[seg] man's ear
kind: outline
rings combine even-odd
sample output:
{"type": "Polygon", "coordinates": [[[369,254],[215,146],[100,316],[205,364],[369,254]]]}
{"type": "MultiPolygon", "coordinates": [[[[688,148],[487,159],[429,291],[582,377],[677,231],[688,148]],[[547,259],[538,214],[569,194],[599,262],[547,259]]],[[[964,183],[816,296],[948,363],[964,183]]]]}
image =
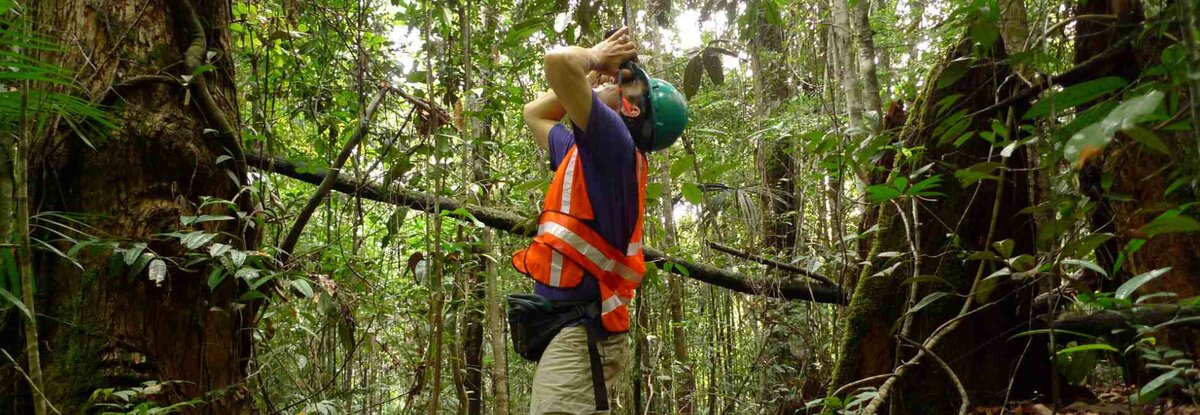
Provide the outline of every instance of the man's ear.
{"type": "Polygon", "coordinates": [[[641,112],[640,108],[638,106],[634,105],[626,98],[622,96],[622,104],[620,107],[620,112],[625,116],[631,118],[635,118],[639,116],[641,112]]]}

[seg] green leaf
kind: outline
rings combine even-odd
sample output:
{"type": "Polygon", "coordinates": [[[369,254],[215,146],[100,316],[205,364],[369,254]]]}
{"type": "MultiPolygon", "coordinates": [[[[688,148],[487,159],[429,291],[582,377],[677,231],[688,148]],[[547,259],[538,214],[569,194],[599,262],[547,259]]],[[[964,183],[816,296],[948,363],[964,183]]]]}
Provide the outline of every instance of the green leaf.
{"type": "Polygon", "coordinates": [[[1011,239],[1005,239],[1005,240],[994,242],[993,246],[997,251],[1002,258],[1008,258],[1012,257],[1012,253],[1015,246],[1015,241],[1011,239]]]}
{"type": "Polygon", "coordinates": [[[256,290],[248,291],[239,297],[238,301],[245,302],[260,299],[267,298],[262,293],[256,290]]]}
{"type": "Polygon", "coordinates": [[[224,215],[200,215],[198,216],[180,216],[180,219],[183,225],[192,225],[205,222],[232,220],[236,218],[224,215]]]}
{"type": "Polygon", "coordinates": [[[1171,155],[1171,150],[1167,144],[1155,133],[1152,130],[1140,127],[1137,127],[1125,130],[1126,134],[1145,147],[1155,151],[1161,154],[1167,155],[1171,155]]]}
{"type": "Polygon", "coordinates": [[[936,89],[942,89],[955,83],[967,73],[971,66],[973,59],[969,58],[960,58],[948,63],[939,75],[937,81],[936,89]]]}
{"type": "Polygon", "coordinates": [[[702,203],[703,199],[703,193],[699,187],[692,183],[683,183],[681,189],[684,199],[690,203],[698,205],[702,203]]]}
{"type": "Polygon", "coordinates": [[[1096,272],[1106,277],[1109,275],[1103,268],[1096,264],[1090,261],[1079,259],[1066,259],[1061,262],[1066,265],[1072,265],[1087,268],[1096,272]]]}
{"type": "Polygon", "coordinates": [[[661,197],[662,189],[662,184],[655,182],[653,183],[648,183],[646,186],[646,200],[650,201],[659,199],[661,197]]]}
{"type": "Polygon", "coordinates": [[[1139,404],[1143,404],[1152,401],[1165,390],[1168,382],[1175,379],[1183,373],[1184,368],[1177,368],[1162,374],[1148,382],[1140,389],[1135,400],[1139,404]]]}
{"type": "Polygon", "coordinates": [[[670,174],[673,179],[677,178],[685,172],[691,169],[695,162],[695,158],[689,155],[677,159],[670,167],[670,174]]]}
{"type": "Polygon", "coordinates": [[[1132,129],[1147,115],[1151,114],[1160,104],[1165,94],[1159,91],[1152,91],[1147,94],[1124,101],[1116,107],[1101,120],[1082,129],[1070,137],[1064,147],[1064,157],[1069,161],[1078,166],[1089,157],[1103,150],[1111,141],[1116,132],[1132,129]]]}
{"type": "Polygon", "coordinates": [[[939,292],[933,292],[929,294],[907,311],[906,314],[914,314],[920,310],[941,299],[949,295],[949,293],[945,292],[937,291],[939,292]]]}
{"type": "Polygon", "coordinates": [[[1052,109],[1058,111],[1063,111],[1107,95],[1126,86],[1127,82],[1122,78],[1113,76],[1088,81],[1073,85],[1049,94],[1032,105],[1022,118],[1028,120],[1049,115],[1052,109]]]}
{"type": "Polygon", "coordinates": [[[291,281],[292,286],[304,296],[304,298],[311,298],[313,295],[313,289],[307,280],[300,278],[292,280],[291,281]]]}
{"type": "Polygon", "coordinates": [[[1140,274],[1127,281],[1117,288],[1115,292],[1115,297],[1118,299],[1127,299],[1139,288],[1146,283],[1165,274],[1172,268],[1166,267],[1140,274]]]}
{"type": "Polygon", "coordinates": [[[23,302],[8,291],[1,287],[0,288],[0,298],[2,298],[13,304],[16,307],[28,318],[33,319],[33,315],[27,308],[23,302]]]}
{"type": "Polygon", "coordinates": [[[674,266],[675,269],[678,269],[678,273],[685,277],[689,277],[690,275],[690,270],[681,264],[675,263],[674,266]]]}
{"type": "Polygon", "coordinates": [[[1085,338],[1096,341],[1101,341],[1100,337],[1084,333],[1059,329],[1035,329],[1016,334],[1009,338],[1011,340],[1020,337],[1042,334],[1049,334],[1052,330],[1056,336],[1060,334],[1066,334],[1085,338]]]}
{"type": "Polygon", "coordinates": [[[868,198],[872,203],[883,203],[899,197],[902,193],[900,191],[888,184],[881,184],[877,185],[872,185],[867,188],[868,198]]]}
{"type": "Polygon", "coordinates": [[[936,174],[918,182],[910,186],[904,193],[911,196],[924,196],[928,197],[939,196],[945,196],[945,194],[941,192],[935,191],[942,181],[942,177],[940,174],[936,174]]]}
{"type": "Polygon", "coordinates": [[[124,256],[124,263],[127,265],[132,265],[140,256],[140,255],[145,249],[147,245],[144,243],[134,243],[132,247],[123,250],[124,256]]]}
{"type": "Polygon", "coordinates": [[[1034,257],[1028,254],[1022,254],[1015,257],[1009,258],[1007,261],[1010,267],[1015,271],[1022,272],[1032,269],[1035,265],[1035,261],[1034,257]]]}
{"type": "Polygon", "coordinates": [[[526,42],[532,34],[543,28],[550,20],[542,16],[525,20],[512,26],[508,31],[505,38],[505,43],[509,45],[518,45],[526,42]]]}
{"type": "Polygon", "coordinates": [[[1063,250],[1067,252],[1072,252],[1074,257],[1083,258],[1089,255],[1098,247],[1115,236],[1110,233],[1094,233],[1083,237],[1073,242],[1063,250]]]}
{"type": "Polygon", "coordinates": [[[1090,344],[1080,345],[1066,348],[1057,352],[1058,355],[1068,355],[1074,353],[1093,350],[1099,350],[1120,353],[1120,351],[1111,345],[1104,343],[1092,343],[1090,344]]]}
{"type": "Polygon", "coordinates": [[[218,267],[214,267],[207,279],[207,284],[210,290],[214,290],[225,278],[226,274],[222,268],[218,267]]]}
{"type": "Polygon", "coordinates": [[[151,260],[155,259],[157,256],[149,252],[143,252],[132,265],[131,263],[126,273],[127,277],[132,278],[137,276],[147,267],[151,260]]]}
{"type": "Polygon", "coordinates": [[[1200,222],[1192,218],[1178,214],[1178,212],[1173,211],[1162,214],[1140,228],[1139,230],[1145,233],[1150,237],[1162,234],[1190,232],[1200,231],[1200,222]]]}

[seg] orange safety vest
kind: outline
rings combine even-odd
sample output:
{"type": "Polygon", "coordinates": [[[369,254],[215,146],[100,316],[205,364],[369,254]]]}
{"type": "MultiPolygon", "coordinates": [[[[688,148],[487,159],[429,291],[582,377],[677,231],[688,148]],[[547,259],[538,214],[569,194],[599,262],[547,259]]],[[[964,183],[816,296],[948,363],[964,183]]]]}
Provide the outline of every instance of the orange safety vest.
{"type": "Polygon", "coordinates": [[[646,270],[642,249],[642,225],[645,206],[645,192],[647,180],[646,158],[639,152],[636,158],[639,206],[636,224],[627,249],[623,252],[615,248],[584,222],[595,218],[589,198],[583,173],[582,159],[573,145],[558,166],[539,217],[538,232],[529,247],[514,254],[511,263],[520,272],[547,286],[568,288],[578,286],[585,271],[598,279],[601,299],[601,320],[605,329],[611,332],[625,332],[629,330],[629,314],[628,307],[646,270]]]}

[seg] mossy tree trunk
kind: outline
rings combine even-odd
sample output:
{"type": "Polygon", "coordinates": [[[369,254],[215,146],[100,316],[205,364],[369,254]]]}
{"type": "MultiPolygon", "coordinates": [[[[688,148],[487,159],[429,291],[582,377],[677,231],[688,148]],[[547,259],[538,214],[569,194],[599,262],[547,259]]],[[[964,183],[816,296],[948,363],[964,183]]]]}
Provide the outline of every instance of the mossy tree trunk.
{"type": "MultiPolygon", "coordinates": [[[[93,227],[88,233],[126,245],[143,242],[160,257],[182,258],[186,251],[175,239],[155,235],[181,230],[180,216],[196,215],[203,196],[233,199],[245,178],[229,172],[233,162],[218,165],[217,158],[231,150],[214,136],[233,137],[228,134],[206,134],[205,129],[220,130],[199,110],[200,96],[190,95],[177,83],[157,81],[121,84],[140,75],[185,75],[185,51],[194,44],[187,9],[180,1],[103,0],[87,2],[75,0],[44,0],[32,3],[36,31],[64,46],[61,52],[40,57],[65,68],[75,68],[84,99],[105,104],[116,127],[105,134],[87,136],[90,145],[65,125],[51,125],[32,150],[30,184],[35,213],[55,211],[76,215],[93,227]]],[[[113,264],[111,249],[85,250],[80,259],[82,270],[44,250],[35,256],[39,325],[47,396],[62,413],[81,413],[95,389],[135,387],[145,380],[182,381],[153,396],[164,403],[200,398],[210,403],[194,413],[247,413],[251,401],[244,386],[246,364],[250,355],[253,306],[236,303],[239,288],[232,277],[211,291],[205,283],[208,269],[189,271],[170,266],[161,287],[148,279],[145,271],[131,275],[113,264]]],[[[202,74],[218,108],[235,121],[237,114],[227,25],[231,17],[229,2],[205,0],[195,4],[208,48],[198,51],[213,69],[202,74]]],[[[194,227],[223,234],[216,239],[240,249],[255,250],[255,233],[241,231],[236,221],[216,221],[194,227]]],[[[17,335],[11,318],[0,324],[0,346],[11,352],[17,335]]],[[[20,399],[28,393],[7,393],[16,372],[0,370],[0,396],[20,399]]],[[[0,406],[28,413],[28,402],[1,402],[0,406]]],[[[71,246],[61,242],[57,248],[65,251],[71,246]]]]}
{"type": "MultiPolygon", "coordinates": [[[[1012,71],[1003,61],[1003,45],[996,44],[985,50],[972,47],[969,38],[953,49],[931,75],[925,89],[917,99],[896,142],[907,148],[925,147],[915,158],[894,162],[892,178],[908,176],[915,169],[934,162],[929,174],[940,174],[944,180],[937,190],[947,194],[934,201],[920,201],[920,232],[906,232],[904,219],[898,217],[898,205],[908,213],[908,202],[879,205],[876,212],[879,228],[870,251],[870,266],[863,268],[849,306],[841,347],[841,357],[835,369],[832,390],[859,379],[891,372],[899,358],[912,357],[907,348],[903,356],[895,356],[896,340],[910,289],[901,282],[914,275],[934,275],[948,282],[955,294],[968,295],[981,262],[963,260],[970,253],[988,249],[993,205],[999,197],[993,241],[1014,240],[1013,255],[1034,252],[1035,231],[1029,216],[1017,213],[1030,205],[1026,188],[1025,159],[1020,148],[1009,158],[1000,158],[1000,149],[976,135],[958,146],[953,142],[965,132],[992,131],[993,120],[1005,124],[1008,112],[987,111],[965,119],[965,129],[951,135],[943,132],[963,118],[954,114],[972,114],[988,108],[998,100],[993,91],[1011,91],[1011,87],[999,85],[1012,71]],[[998,169],[989,172],[1002,178],[1002,192],[995,177],[964,186],[953,173],[984,162],[995,162],[1007,170],[1002,176],[998,169]],[[912,251],[908,239],[910,234],[920,234],[915,246],[921,257],[919,270],[912,270],[912,251]],[[954,103],[939,111],[938,103],[953,95],[954,103]],[[880,252],[904,253],[900,257],[882,258],[880,252]]],[[[972,315],[933,350],[950,365],[972,394],[972,404],[1001,401],[1026,344],[1008,343],[1005,332],[1022,325],[1033,291],[1005,281],[992,292],[988,309],[972,315]]],[[[910,371],[901,384],[897,408],[904,413],[951,413],[957,409],[957,399],[947,399],[946,391],[955,390],[945,374],[928,362],[910,371]]],[[[939,325],[956,316],[964,298],[951,295],[915,313],[909,337],[921,342],[939,325]]],[[[1047,360],[1035,347],[1031,347],[1022,371],[1047,360]]],[[[1044,371],[1015,384],[1014,397],[1034,387],[1030,379],[1044,377],[1044,371]]],[[[919,288],[916,299],[949,288],[926,283],[919,288]]],[[[1024,104],[1012,109],[1016,115],[1024,112],[1024,104]]],[[[1015,128],[1008,127],[1009,134],[1016,135],[1015,128]]]]}

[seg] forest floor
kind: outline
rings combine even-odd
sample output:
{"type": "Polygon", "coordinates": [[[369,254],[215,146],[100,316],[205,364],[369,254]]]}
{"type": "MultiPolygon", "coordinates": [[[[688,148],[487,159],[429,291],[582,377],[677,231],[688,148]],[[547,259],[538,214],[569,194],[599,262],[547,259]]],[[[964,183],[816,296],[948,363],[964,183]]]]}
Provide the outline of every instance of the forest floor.
{"type": "Polygon", "coordinates": [[[972,414],[994,415],[1048,415],[1057,414],[1082,415],[1200,415],[1200,406],[1190,402],[1184,403],[1178,403],[1171,399],[1159,399],[1152,405],[1131,405],[1129,397],[1137,388],[1129,385],[1100,388],[1091,388],[1095,398],[1085,401],[1079,401],[1066,405],[1056,412],[1050,405],[1035,403],[1018,403],[1007,408],[978,406],[971,411],[972,414]]]}

